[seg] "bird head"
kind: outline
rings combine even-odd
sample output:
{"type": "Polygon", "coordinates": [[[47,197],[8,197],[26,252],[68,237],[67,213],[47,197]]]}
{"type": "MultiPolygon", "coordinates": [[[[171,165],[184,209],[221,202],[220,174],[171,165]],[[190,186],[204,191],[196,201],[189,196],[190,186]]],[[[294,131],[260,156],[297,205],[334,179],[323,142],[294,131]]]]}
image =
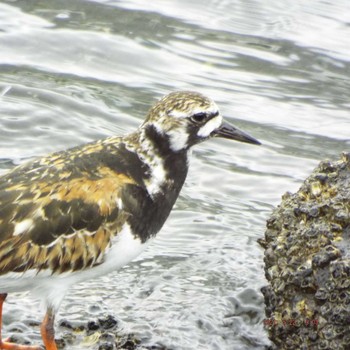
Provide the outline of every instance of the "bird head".
{"type": "Polygon", "coordinates": [[[141,127],[152,127],[161,135],[165,136],[169,141],[170,148],[175,152],[188,149],[192,146],[213,137],[220,137],[253,144],[260,144],[260,142],[254,138],[230,124],[224,121],[215,102],[209,98],[197,92],[185,91],[180,91],[168,94],[159,101],[151,108],[145,121],[141,127]]]}

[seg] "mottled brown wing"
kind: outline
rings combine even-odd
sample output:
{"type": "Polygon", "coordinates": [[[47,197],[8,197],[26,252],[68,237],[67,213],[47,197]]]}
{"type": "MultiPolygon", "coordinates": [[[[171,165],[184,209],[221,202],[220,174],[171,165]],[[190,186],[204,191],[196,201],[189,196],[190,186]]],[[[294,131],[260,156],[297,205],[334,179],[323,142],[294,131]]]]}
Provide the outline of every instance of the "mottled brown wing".
{"type": "Polygon", "coordinates": [[[29,269],[41,270],[49,269],[54,273],[60,273],[66,271],[83,269],[101,262],[104,252],[109,246],[113,237],[120,229],[128,215],[118,208],[118,203],[123,185],[135,183],[129,176],[110,167],[99,161],[102,150],[100,143],[52,155],[16,168],[12,171],[0,178],[0,275],[10,272],[23,272],[29,269]]]}

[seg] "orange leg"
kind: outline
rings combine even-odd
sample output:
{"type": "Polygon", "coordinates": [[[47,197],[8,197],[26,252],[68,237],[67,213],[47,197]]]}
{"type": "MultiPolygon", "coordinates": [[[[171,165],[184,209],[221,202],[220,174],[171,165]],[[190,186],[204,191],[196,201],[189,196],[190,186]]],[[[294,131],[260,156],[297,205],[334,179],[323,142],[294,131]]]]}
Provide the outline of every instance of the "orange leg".
{"type": "Polygon", "coordinates": [[[57,350],[57,348],[54,337],[54,320],[55,316],[53,310],[50,308],[48,308],[47,312],[43,321],[41,325],[41,333],[44,344],[46,348],[46,350],[57,350]]]}
{"type": "MultiPolygon", "coordinates": [[[[41,332],[43,340],[47,350],[57,350],[54,340],[54,336],[53,325],[54,317],[52,311],[48,310],[41,327],[41,332]]],[[[0,294],[0,350],[42,350],[42,347],[38,346],[19,345],[5,341],[2,341],[1,333],[2,323],[2,307],[5,300],[8,294],[0,294]]]]}

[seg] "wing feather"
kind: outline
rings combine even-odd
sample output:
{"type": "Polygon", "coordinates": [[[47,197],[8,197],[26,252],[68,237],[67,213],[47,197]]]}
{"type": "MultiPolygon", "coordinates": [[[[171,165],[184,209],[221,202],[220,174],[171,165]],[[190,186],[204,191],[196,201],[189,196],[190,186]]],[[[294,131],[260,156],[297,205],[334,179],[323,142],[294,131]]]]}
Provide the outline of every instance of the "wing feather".
{"type": "MultiPolygon", "coordinates": [[[[117,166],[112,167],[103,163],[103,147],[97,142],[96,149],[91,145],[52,155],[16,168],[0,178],[0,275],[10,272],[23,272],[29,269],[41,270],[50,269],[54,274],[82,269],[100,263],[113,238],[120,230],[128,216],[118,205],[123,187],[129,184],[135,184],[135,180],[117,166]]],[[[108,154],[109,164],[111,158],[108,150],[108,154]]],[[[119,159],[116,151],[115,158],[119,159]]]]}

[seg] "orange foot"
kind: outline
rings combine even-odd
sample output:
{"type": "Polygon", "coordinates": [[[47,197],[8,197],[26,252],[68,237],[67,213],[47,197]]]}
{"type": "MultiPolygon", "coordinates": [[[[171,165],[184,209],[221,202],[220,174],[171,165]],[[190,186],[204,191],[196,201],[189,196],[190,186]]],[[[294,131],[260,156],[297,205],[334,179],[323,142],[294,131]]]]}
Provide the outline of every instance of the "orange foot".
{"type": "MultiPolygon", "coordinates": [[[[46,350],[57,350],[54,338],[54,314],[52,310],[48,309],[43,322],[41,326],[41,333],[43,341],[45,345],[46,350]]],[[[43,350],[43,348],[39,346],[19,345],[11,342],[7,339],[3,341],[1,336],[2,320],[2,310],[3,304],[7,296],[7,293],[0,293],[0,350],[43,350]]]]}
{"type": "Polygon", "coordinates": [[[6,340],[4,341],[0,340],[0,349],[3,350],[43,350],[43,348],[39,346],[20,345],[6,341],[6,340]]]}

